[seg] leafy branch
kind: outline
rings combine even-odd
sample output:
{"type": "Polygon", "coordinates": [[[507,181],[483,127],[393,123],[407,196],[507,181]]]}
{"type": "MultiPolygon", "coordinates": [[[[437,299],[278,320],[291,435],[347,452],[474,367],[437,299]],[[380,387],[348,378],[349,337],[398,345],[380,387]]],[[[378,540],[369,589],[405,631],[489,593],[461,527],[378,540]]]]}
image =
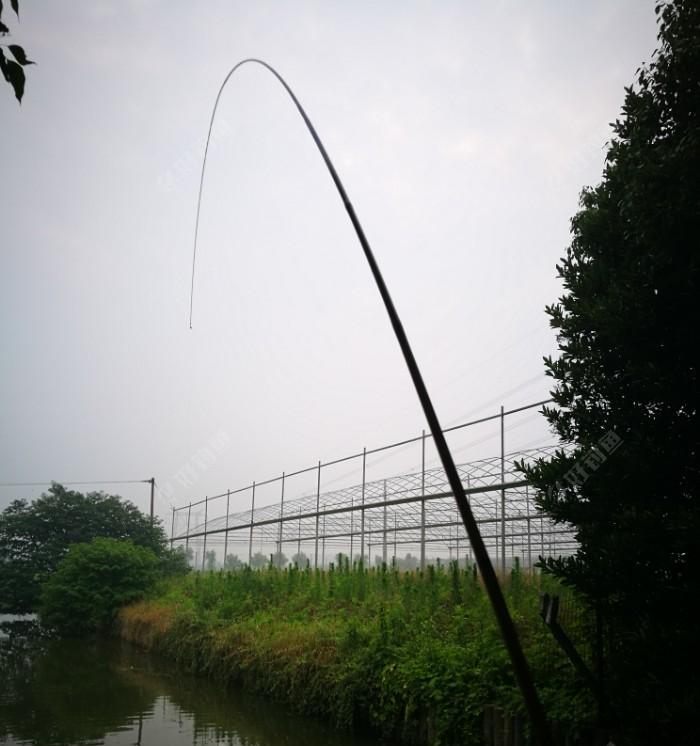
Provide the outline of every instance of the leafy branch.
{"type": "MultiPolygon", "coordinates": [[[[24,92],[25,84],[25,76],[24,67],[35,63],[27,58],[25,51],[21,46],[14,44],[0,44],[0,69],[5,79],[13,88],[17,100],[21,103],[24,92]],[[3,51],[3,47],[9,51],[11,58],[3,51]]],[[[3,4],[2,0],[0,0],[0,36],[5,37],[11,32],[8,27],[2,20],[3,4]]],[[[19,13],[18,0],[10,0],[11,6],[19,20],[19,13]]]]}

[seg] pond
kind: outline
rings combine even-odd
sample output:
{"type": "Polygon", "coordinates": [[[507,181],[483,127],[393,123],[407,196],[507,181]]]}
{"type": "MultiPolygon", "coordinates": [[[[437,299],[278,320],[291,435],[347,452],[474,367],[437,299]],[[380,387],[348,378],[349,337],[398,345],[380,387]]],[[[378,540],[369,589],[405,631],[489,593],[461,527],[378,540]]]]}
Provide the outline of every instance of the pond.
{"type": "Polygon", "coordinates": [[[379,740],[334,731],[323,723],[294,714],[282,706],[208,680],[184,674],[164,660],[118,640],[58,640],[47,637],[34,620],[9,620],[0,622],[0,744],[47,746],[107,744],[112,745],[176,746],[187,744],[246,746],[319,746],[331,743],[341,746],[379,746],[379,740]]]}

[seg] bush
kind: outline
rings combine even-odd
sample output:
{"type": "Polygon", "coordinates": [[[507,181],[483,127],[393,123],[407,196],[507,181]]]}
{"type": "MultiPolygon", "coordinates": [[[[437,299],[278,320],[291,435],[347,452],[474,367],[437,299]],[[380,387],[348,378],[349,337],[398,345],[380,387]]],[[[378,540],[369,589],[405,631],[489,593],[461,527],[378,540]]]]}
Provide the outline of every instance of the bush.
{"type": "Polygon", "coordinates": [[[159,560],[159,571],[164,576],[172,576],[185,575],[191,571],[187,554],[181,546],[173,549],[166,549],[162,551],[159,560]]]}
{"type": "MultiPolygon", "coordinates": [[[[349,566],[344,560],[341,566],[324,571],[291,567],[214,573],[193,573],[161,583],[147,600],[120,610],[119,630],[123,638],[164,655],[187,670],[241,686],[260,695],[285,701],[304,714],[327,717],[342,728],[368,729],[391,741],[438,746],[478,742],[484,708],[492,705],[511,713],[523,713],[523,705],[486,594],[471,567],[429,567],[427,572],[349,566]]],[[[548,716],[570,735],[592,721],[593,698],[539,616],[539,592],[560,594],[567,610],[567,632],[590,666],[591,662],[590,630],[592,624],[572,593],[560,588],[553,579],[516,570],[502,583],[548,716]]]]}
{"type": "Polygon", "coordinates": [[[159,520],[152,520],[133,505],[117,496],[96,492],[81,494],[54,483],[47,493],[31,503],[24,500],[16,500],[0,513],[0,613],[20,614],[36,611],[41,585],[58,566],[73,544],[89,542],[98,537],[132,541],[137,545],[145,547],[164,557],[166,553],[166,538],[159,520]]]}
{"type": "Polygon", "coordinates": [[[43,585],[41,590],[39,610],[41,621],[63,634],[77,636],[105,630],[109,628],[119,608],[140,598],[155,582],[158,576],[159,560],[155,553],[148,549],[135,545],[131,541],[97,538],[88,543],[73,545],[56,570],[43,585]]]}

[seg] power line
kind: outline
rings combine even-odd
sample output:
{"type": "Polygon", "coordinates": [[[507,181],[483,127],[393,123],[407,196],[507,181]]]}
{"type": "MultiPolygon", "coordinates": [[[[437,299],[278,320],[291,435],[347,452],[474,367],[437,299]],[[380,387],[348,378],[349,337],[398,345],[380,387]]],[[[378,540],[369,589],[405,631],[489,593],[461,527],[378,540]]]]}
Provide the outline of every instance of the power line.
{"type": "Polygon", "coordinates": [[[460,422],[469,417],[473,416],[495,404],[502,402],[513,394],[532,385],[537,382],[546,381],[546,377],[543,372],[511,388],[476,408],[454,419],[447,423],[447,427],[460,422]]]}
{"type": "Polygon", "coordinates": [[[110,480],[88,481],[66,481],[52,480],[40,482],[0,482],[0,487],[12,487],[35,486],[44,486],[52,484],[58,484],[62,486],[87,485],[127,484],[150,483],[150,479],[140,480],[110,480]]]}

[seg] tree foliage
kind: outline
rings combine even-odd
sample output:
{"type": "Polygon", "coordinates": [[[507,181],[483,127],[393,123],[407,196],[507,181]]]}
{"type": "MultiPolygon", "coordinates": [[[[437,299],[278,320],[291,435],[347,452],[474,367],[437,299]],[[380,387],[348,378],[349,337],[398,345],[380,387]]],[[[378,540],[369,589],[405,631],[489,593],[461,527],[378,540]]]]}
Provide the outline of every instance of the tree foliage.
{"type": "Polygon", "coordinates": [[[271,555],[270,562],[276,567],[281,568],[285,566],[288,562],[288,557],[284,553],[280,551],[276,551],[271,555]]]}
{"type": "Polygon", "coordinates": [[[96,538],[88,543],[74,544],[41,588],[39,611],[42,622],[64,634],[77,636],[89,633],[108,630],[119,608],[140,598],[153,585],[159,574],[159,559],[152,550],[128,541],[105,538],[96,538]]]}
{"type": "Polygon", "coordinates": [[[292,554],[292,564],[301,569],[305,569],[309,563],[309,557],[302,551],[292,554]]]}
{"type": "MultiPolygon", "coordinates": [[[[6,81],[12,86],[17,100],[21,103],[25,86],[25,76],[24,67],[35,63],[28,59],[23,47],[15,44],[0,44],[0,69],[6,81]],[[9,56],[4,52],[3,48],[9,51],[9,56]]],[[[9,27],[2,21],[3,2],[0,0],[0,37],[6,37],[10,31],[9,27]]],[[[18,19],[19,11],[18,0],[10,0],[11,5],[18,19]]]]}
{"type": "Polygon", "coordinates": [[[250,564],[251,568],[257,569],[261,569],[267,566],[269,562],[269,558],[261,552],[257,552],[252,555],[250,560],[250,564]]]}
{"type": "Polygon", "coordinates": [[[180,547],[172,549],[166,549],[161,552],[159,559],[159,573],[164,576],[183,575],[190,572],[190,561],[184,548],[180,547]]]}
{"type": "Polygon", "coordinates": [[[227,554],[225,558],[224,565],[224,569],[233,571],[241,569],[244,565],[244,562],[239,558],[237,554],[227,554]]]}
{"type": "Polygon", "coordinates": [[[158,521],[153,523],[131,503],[115,496],[97,492],[82,494],[54,483],[48,492],[32,503],[17,499],[0,514],[0,613],[25,613],[34,610],[38,598],[40,585],[58,565],[73,544],[87,542],[97,537],[131,540],[135,544],[149,549],[166,561],[168,556],[164,533],[158,521]]]}
{"type": "Polygon", "coordinates": [[[650,63],[638,70],[636,84],[627,89],[621,117],[614,123],[602,183],[581,193],[581,209],[572,221],[572,241],[557,270],[566,290],[559,301],[546,309],[559,336],[560,357],[545,360],[547,372],[556,381],[553,397],[557,407],[544,410],[562,441],[575,447],[524,471],[539,488],[539,505],[557,520],[574,524],[581,547],[575,557],[544,561],[546,569],[579,590],[591,603],[603,608],[611,629],[611,692],[623,720],[640,741],[691,743],[698,733],[684,726],[699,688],[691,688],[690,651],[697,650],[691,606],[698,594],[699,476],[698,347],[693,338],[700,324],[698,237],[700,233],[700,3],[696,0],[681,0],[659,6],[659,46],[650,63]]]}

